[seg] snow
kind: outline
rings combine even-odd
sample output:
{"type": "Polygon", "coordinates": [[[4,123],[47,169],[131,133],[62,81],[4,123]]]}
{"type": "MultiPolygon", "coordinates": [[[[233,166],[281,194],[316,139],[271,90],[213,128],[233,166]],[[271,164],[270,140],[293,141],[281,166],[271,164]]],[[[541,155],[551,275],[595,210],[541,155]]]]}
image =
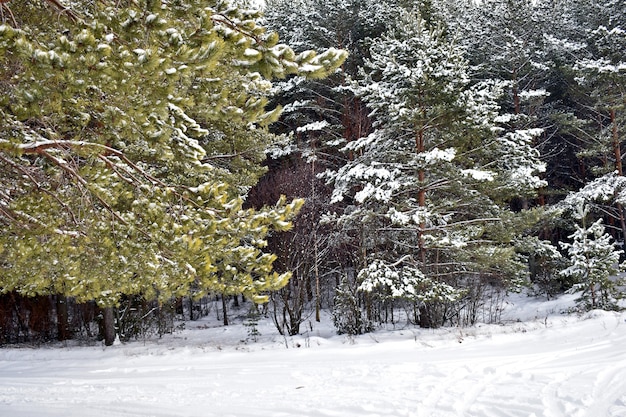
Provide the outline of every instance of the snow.
{"type": "Polygon", "coordinates": [[[247,417],[324,416],[383,416],[440,417],[451,416],[494,417],[498,416],[595,417],[626,415],[626,313],[595,311],[579,316],[559,314],[574,300],[572,295],[549,301],[515,295],[508,298],[502,317],[506,324],[426,330],[400,324],[392,328],[357,337],[336,336],[327,317],[319,324],[306,322],[307,332],[300,336],[283,338],[277,334],[270,321],[262,320],[257,327],[261,334],[256,342],[249,337],[248,329],[240,323],[227,327],[218,326],[214,314],[200,321],[187,323],[187,329],[162,338],[112,346],[82,346],[0,349],[0,416],[110,416],[236,416],[247,417]]]}
{"type": "Polygon", "coordinates": [[[519,92],[519,93],[520,98],[527,100],[533,98],[542,97],[546,97],[550,95],[551,94],[544,89],[539,89],[537,90],[528,90],[519,92]]]}
{"type": "Polygon", "coordinates": [[[326,121],[324,120],[322,121],[317,121],[297,128],[296,130],[297,132],[316,131],[320,131],[331,125],[326,121]]]}
{"type": "Polygon", "coordinates": [[[464,175],[471,177],[476,180],[483,181],[493,181],[495,176],[495,173],[491,171],[480,170],[472,169],[465,169],[460,172],[464,175]]]}
{"type": "Polygon", "coordinates": [[[455,158],[456,154],[456,149],[452,148],[448,148],[443,150],[441,150],[436,147],[429,151],[420,153],[420,157],[422,157],[426,162],[430,164],[434,163],[438,161],[445,161],[450,162],[455,158]]]}

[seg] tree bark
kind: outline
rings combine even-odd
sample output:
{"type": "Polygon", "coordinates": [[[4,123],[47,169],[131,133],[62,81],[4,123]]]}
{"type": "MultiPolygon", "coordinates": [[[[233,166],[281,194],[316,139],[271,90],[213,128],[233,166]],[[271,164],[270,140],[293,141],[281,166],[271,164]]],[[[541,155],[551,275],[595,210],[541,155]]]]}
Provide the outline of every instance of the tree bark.
{"type": "Polygon", "coordinates": [[[68,300],[66,296],[58,294],[56,298],[56,304],[57,326],[57,337],[59,341],[64,341],[70,339],[71,336],[69,327],[68,300]]]}
{"type": "Polygon", "coordinates": [[[621,144],[619,140],[619,135],[616,117],[616,112],[614,108],[611,108],[609,112],[610,112],[610,118],[612,126],[612,134],[613,148],[615,159],[616,169],[619,176],[623,176],[623,172],[621,150],[621,144]]]}
{"type": "Polygon", "coordinates": [[[102,328],[105,346],[109,346],[113,345],[116,337],[115,320],[115,316],[113,307],[107,307],[102,310],[103,318],[102,322],[103,324],[102,328]]]}
{"type": "Polygon", "coordinates": [[[425,304],[421,304],[419,308],[419,326],[422,328],[433,328],[433,324],[432,320],[430,316],[430,312],[428,308],[425,304]]]}
{"type": "MultiPolygon", "coordinates": [[[[418,172],[418,179],[420,188],[418,192],[418,205],[421,209],[426,206],[426,191],[424,181],[425,183],[425,169],[420,168],[418,172]]],[[[419,257],[424,267],[426,263],[426,255],[424,237],[425,223],[421,222],[418,227],[418,241],[419,257]]],[[[421,155],[425,150],[424,129],[419,129],[416,136],[416,153],[421,155]]]]}
{"type": "MultiPolygon", "coordinates": [[[[619,138],[619,133],[617,124],[616,113],[615,109],[613,107],[609,110],[612,127],[612,135],[613,149],[615,160],[615,168],[619,176],[624,176],[623,171],[621,149],[621,144],[619,138]]],[[[626,239],[626,219],[624,213],[624,209],[621,204],[617,203],[616,205],[617,207],[623,239],[626,239]]]]}
{"type": "MultiPolygon", "coordinates": [[[[317,226],[314,226],[313,231],[314,257],[314,265],[315,287],[315,319],[317,323],[321,321],[320,309],[321,311],[321,293],[320,289],[319,266],[318,267],[319,259],[319,253],[317,237],[317,226]]],[[[311,191],[313,204],[316,204],[316,190],[315,183],[316,179],[315,172],[315,158],[313,158],[311,166],[312,174],[311,179],[311,191]]]]}
{"type": "Polygon", "coordinates": [[[227,307],[226,296],[224,295],[222,295],[222,299],[223,317],[223,324],[224,326],[228,326],[229,324],[227,314],[227,307]]]}

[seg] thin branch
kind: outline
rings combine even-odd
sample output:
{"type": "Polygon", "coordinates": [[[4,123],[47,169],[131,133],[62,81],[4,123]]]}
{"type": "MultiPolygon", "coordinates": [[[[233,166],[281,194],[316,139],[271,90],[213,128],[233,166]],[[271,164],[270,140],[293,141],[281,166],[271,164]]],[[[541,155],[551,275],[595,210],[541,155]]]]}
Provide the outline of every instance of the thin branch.
{"type": "Polygon", "coordinates": [[[135,177],[132,173],[121,169],[117,166],[108,158],[104,155],[100,154],[102,155],[98,155],[98,159],[102,160],[111,170],[117,174],[117,176],[130,185],[135,186],[140,183],[139,179],[135,177]],[[127,174],[130,178],[126,177],[127,174]]]}
{"type": "Polygon", "coordinates": [[[42,154],[48,149],[56,149],[79,148],[93,147],[101,150],[103,154],[110,154],[116,156],[133,169],[138,172],[154,185],[159,185],[167,188],[167,185],[157,178],[149,174],[133,162],[122,152],[109,146],[91,142],[82,141],[60,140],[45,140],[42,141],[17,145],[16,148],[21,152],[25,154],[42,154]]]}
{"type": "Polygon", "coordinates": [[[69,17],[73,22],[77,22],[79,20],[79,16],[72,10],[70,8],[66,7],[57,0],[45,0],[47,3],[51,5],[59,11],[59,14],[67,14],[69,17]]]}
{"type": "MultiPolygon", "coordinates": [[[[60,168],[66,172],[88,191],[88,182],[78,173],[63,160],[56,157],[45,150],[41,150],[39,153],[47,158],[60,168]]],[[[109,213],[122,224],[127,225],[129,223],[125,220],[117,213],[113,209],[103,198],[96,193],[89,191],[90,195],[96,198],[109,213]]],[[[140,229],[138,230],[147,237],[151,238],[150,234],[140,229]]]]}
{"type": "Polygon", "coordinates": [[[241,34],[254,40],[259,45],[263,44],[262,40],[255,35],[251,33],[244,31],[243,29],[230,19],[222,14],[216,14],[210,17],[216,23],[220,23],[241,34]]]}
{"type": "Polygon", "coordinates": [[[4,11],[6,10],[11,18],[11,19],[13,22],[15,28],[19,27],[18,26],[17,22],[14,15],[9,7],[2,2],[2,4],[0,4],[0,16],[2,17],[2,21],[5,21],[4,16],[4,11]]]}
{"type": "Polygon", "coordinates": [[[35,185],[37,189],[43,192],[51,197],[56,200],[59,205],[64,208],[71,218],[73,223],[78,224],[79,223],[74,213],[68,205],[64,202],[55,194],[49,190],[41,186],[37,180],[32,176],[30,172],[23,167],[0,154],[0,159],[12,167],[16,170],[20,172],[25,176],[35,185]]]}

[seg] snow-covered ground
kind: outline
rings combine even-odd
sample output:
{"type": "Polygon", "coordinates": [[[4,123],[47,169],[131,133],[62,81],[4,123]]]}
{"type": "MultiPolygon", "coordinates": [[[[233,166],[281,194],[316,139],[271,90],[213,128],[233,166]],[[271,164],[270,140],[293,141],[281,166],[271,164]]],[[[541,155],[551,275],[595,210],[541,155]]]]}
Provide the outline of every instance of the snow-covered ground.
{"type": "Polygon", "coordinates": [[[260,336],[256,342],[249,337],[249,328],[239,324],[226,327],[217,326],[211,318],[187,324],[188,329],[160,339],[107,347],[0,348],[0,416],[67,417],[106,416],[265,417],[312,416],[326,417],[439,416],[500,417],[504,416],[589,417],[626,416],[626,313],[594,311],[581,316],[558,314],[568,299],[544,302],[517,296],[509,301],[503,316],[507,325],[480,325],[465,329],[424,330],[402,326],[355,338],[335,335],[327,319],[306,334],[292,338],[279,337],[270,321],[259,323],[260,336]]]}

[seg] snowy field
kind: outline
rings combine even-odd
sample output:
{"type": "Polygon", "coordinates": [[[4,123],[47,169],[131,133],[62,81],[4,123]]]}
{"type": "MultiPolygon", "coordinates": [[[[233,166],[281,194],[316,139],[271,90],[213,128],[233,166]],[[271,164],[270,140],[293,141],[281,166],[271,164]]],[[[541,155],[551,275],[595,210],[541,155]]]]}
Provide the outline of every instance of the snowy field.
{"type": "Polygon", "coordinates": [[[161,339],[115,346],[23,348],[0,348],[0,417],[103,416],[266,417],[311,416],[319,417],[434,416],[500,417],[505,416],[587,417],[626,416],[626,313],[594,311],[581,316],[558,314],[565,301],[541,302],[517,297],[507,304],[505,325],[482,325],[465,329],[424,330],[402,326],[355,338],[335,335],[327,320],[302,336],[287,338],[278,335],[270,322],[259,322],[260,337],[255,343],[248,335],[249,329],[239,324],[221,328],[210,319],[187,324],[187,329],[161,339]]]}

